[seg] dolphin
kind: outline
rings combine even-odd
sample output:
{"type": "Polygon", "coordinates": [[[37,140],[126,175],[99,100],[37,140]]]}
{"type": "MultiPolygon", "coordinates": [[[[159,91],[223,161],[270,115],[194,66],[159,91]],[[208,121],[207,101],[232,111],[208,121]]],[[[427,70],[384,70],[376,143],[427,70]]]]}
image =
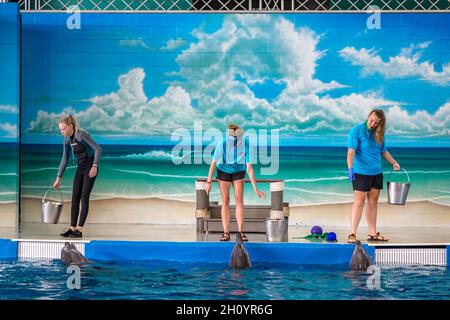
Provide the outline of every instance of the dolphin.
{"type": "Polygon", "coordinates": [[[367,269],[371,264],[372,266],[372,260],[370,256],[367,253],[362,246],[360,241],[358,239],[355,244],[355,248],[351,259],[349,267],[350,267],[350,270],[354,271],[367,270],[367,269]]]}
{"type": "Polygon", "coordinates": [[[69,265],[73,264],[78,265],[86,263],[90,263],[91,261],[87,259],[78,251],[73,243],[65,242],[65,244],[61,251],[61,260],[64,264],[69,265]]]}
{"type": "Polygon", "coordinates": [[[231,255],[229,265],[234,268],[237,269],[243,269],[250,268],[251,266],[251,262],[250,257],[248,253],[243,244],[243,242],[242,237],[240,232],[238,232],[236,236],[236,242],[231,255]]]}

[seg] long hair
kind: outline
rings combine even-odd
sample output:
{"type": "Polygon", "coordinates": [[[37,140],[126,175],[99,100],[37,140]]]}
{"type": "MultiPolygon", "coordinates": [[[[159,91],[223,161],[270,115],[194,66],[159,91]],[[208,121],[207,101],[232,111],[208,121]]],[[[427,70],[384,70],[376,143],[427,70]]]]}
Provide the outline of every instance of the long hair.
{"type": "Polygon", "coordinates": [[[385,132],[386,124],[386,120],[385,115],[383,110],[378,109],[374,109],[369,113],[368,118],[374,113],[380,121],[376,129],[376,131],[375,138],[378,144],[381,144],[383,141],[385,132]]]}
{"type": "Polygon", "coordinates": [[[75,118],[70,114],[67,116],[61,116],[59,123],[63,123],[70,126],[70,125],[73,126],[73,130],[76,131],[78,130],[78,127],[75,118]]]}

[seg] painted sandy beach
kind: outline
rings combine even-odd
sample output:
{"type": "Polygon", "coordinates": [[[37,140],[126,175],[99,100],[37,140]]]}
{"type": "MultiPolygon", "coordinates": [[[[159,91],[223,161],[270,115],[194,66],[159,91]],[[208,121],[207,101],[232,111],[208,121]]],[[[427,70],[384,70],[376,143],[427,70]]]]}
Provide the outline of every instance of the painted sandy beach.
{"type": "Polygon", "coordinates": [[[0,203],[0,225],[6,227],[15,227],[16,223],[16,217],[17,207],[16,203],[0,203]]]}
{"type": "MultiPolygon", "coordinates": [[[[129,199],[117,198],[105,200],[93,200],[90,204],[90,212],[87,223],[122,224],[126,223],[135,224],[171,224],[178,225],[195,224],[195,203],[174,200],[156,199],[129,199]]],[[[426,201],[418,201],[416,202],[409,202],[404,206],[396,206],[385,203],[379,203],[378,224],[381,227],[450,227],[450,217],[449,213],[450,207],[426,201]]],[[[349,223],[350,202],[345,204],[332,204],[291,206],[289,222],[290,226],[309,226],[317,224],[324,226],[347,227],[349,223]]],[[[40,199],[25,198],[23,201],[22,222],[40,223],[40,199]]],[[[70,219],[70,202],[66,202],[63,211],[60,221],[61,224],[67,224],[70,219]]],[[[360,226],[366,226],[365,219],[363,218],[360,226]]],[[[6,205],[0,205],[1,209],[6,205]]]]}

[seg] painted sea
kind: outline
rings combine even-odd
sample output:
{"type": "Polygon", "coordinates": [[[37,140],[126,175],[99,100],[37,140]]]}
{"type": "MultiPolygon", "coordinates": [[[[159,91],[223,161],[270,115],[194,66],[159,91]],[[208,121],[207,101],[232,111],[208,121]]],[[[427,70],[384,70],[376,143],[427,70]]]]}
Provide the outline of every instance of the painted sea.
{"type": "MultiPolygon", "coordinates": [[[[102,145],[103,155],[99,165],[99,174],[92,195],[92,199],[126,198],[131,199],[153,198],[172,199],[187,201],[195,201],[195,177],[206,177],[209,166],[204,160],[202,164],[174,164],[171,154],[173,146],[138,146],[102,145]]],[[[261,175],[261,168],[270,165],[254,165],[257,179],[284,179],[285,185],[284,200],[292,205],[301,205],[343,203],[351,202],[353,198],[351,185],[347,178],[346,147],[291,147],[279,147],[279,169],[275,175],[261,175]]],[[[389,150],[408,173],[411,183],[411,188],[408,201],[426,200],[450,206],[450,148],[390,148],[389,150]]],[[[22,197],[42,198],[45,192],[53,183],[57,173],[62,151],[62,145],[22,145],[21,168],[22,197]]],[[[1,155],[0,164],[0,202],[12,202],[16,199],[17,171],[16,159],[10,145],[0,144],[1,155]]],[[[70,198],[75,167],[70,159],[63,179],[61,189],[66,200],[70,198]]],[[[408,181],[405,173],[391,173],[391,166],[384,160],[385,188],[387,178],[393,181],[408,181]]],[[[270,196],[263,201],[257,200],[249,183],[246,187],[245,198],[246,203],[270,203],[270,196]]],[[[214,184],[210,199],[219,200],[218,186],[214,184]]],[[[259,188],[268,194],[270,186],[266,183],[260,183],[259,188]]],[[[387,201],[386,189],[382,191],[381,201],[387,201]]],[[[181,155],[195,160],[196,153],[181,155]]],[[[52,194],[57,197],[57,193],[52,194]]]]}
{"type": "Polygon", "coordinates": [[[16,203],[18,195],[17,191],[19,183],[18,174],[19,167],[18,162],[19,157],[18,152],[19,148],[17,143],[0,143],[0,203],[16,203]]]}

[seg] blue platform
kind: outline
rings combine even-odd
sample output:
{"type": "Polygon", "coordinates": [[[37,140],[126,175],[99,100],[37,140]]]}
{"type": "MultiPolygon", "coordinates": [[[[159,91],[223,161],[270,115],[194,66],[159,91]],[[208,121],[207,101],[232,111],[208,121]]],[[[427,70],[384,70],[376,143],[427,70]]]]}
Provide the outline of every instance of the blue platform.
{"type": "MultiPolygon", "coordinates": [[[[188,262],[228,263],[235,243],[231,242],[226,243],[218,242],[170,242],[148,241],[123,241],[93,240],[85,244],[85,256],[94,261],[137,261],[160,260],[188,262]]],[[[280,263],[305,264],[349,264],[355,245],[347,244],[337,244],[317,243],[313,244],[297,243],[246,243],[245,246],[250,255],[253,262],[280,263]]],[[[10,239],[0,239],[0,260],[18,259],[18,242],[10,239]]],[[[363,244],[364,249],[374,258],[374,248],[363,244]]]]}
{"type": "Polygon", "coordinates": [[[9,239],[0,239],[0,260],[16,260],[18,255],[18,246],[17,242],[12,241],[9,239]]]}
{"type": "MultiPolygon", "coordinates": [[[[147,242],[125,241],[99,241],[95,240],[85,245],[85,254],[87,258],[94,260],[132,260],[136,261],[149,260],[160,260],[194,262],[207,262],[228,263],[231,252],[234,246],[234,242],[227,243],[213,242],[147,242]]],[[[349,263],[354,249],[354,245],[348,244],[315,244],[293,243],[248,243],[245,245],[253,262],[287,263],[300,264],[344,264],[349,263]]],[[[374,258],[374,248],[364,245],[365,250],[374,258]]]]}

